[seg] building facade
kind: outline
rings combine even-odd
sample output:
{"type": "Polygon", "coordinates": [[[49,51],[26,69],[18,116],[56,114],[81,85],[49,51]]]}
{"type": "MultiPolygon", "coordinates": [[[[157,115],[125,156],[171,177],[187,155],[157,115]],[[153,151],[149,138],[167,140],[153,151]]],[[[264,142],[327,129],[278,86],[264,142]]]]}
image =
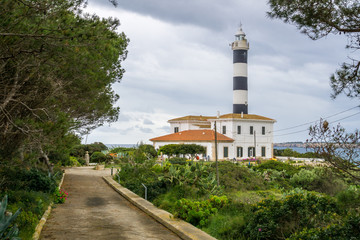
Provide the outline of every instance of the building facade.
{"type": "Polygon", "coordinates": [[[216,124],[217,146],[218,158],[228,160],[234,159],[261,158],[269,159],[273,157],[273,125],[276,121],[272,119],[257,115],[251,114],[236,114],[227,114],[215,117],[203,116],[186,116],[169,120],[170,126],[172,133],[164,136],[150,139],[153,143],[156,149],[168,144],[197,144],[206,147],[207,153],[211,160],[215,159],[215,126],[216,124]]]}

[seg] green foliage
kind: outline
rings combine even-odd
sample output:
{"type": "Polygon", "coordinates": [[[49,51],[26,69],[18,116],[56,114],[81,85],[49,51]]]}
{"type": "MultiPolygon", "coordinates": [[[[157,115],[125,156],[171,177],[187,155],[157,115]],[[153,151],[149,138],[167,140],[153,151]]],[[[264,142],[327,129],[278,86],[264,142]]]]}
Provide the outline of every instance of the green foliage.
{"type": "Polygon", "coordinates": [[[153,202],[156,206],[169,212],[174,213],[175,206],[175,202],[180,199],[184,198],[191,199],[195,199],[199,198],[197,189],[193,187],[186,185],[174,185],[176,186],[169,187],[166,192],[156,197],[153,202]]]}
{"type": "Polygon", "coordinates": [[[92,144],[85,144],[73,146],[71,150],[71,155],[80,158],[84,158],[87,150],[90,156],[95,152],[99,152],[109,149],[103,143],[99,142],[96,142],[92,144]]]}
{"type": "Polygon", "coordinates": [[[295,187],[301,187],[307,190],[311,190],[323,193],[326,193],[330,195],[334,195],[341,190],[345,189],[345,184],[339,177],[335,175],[331,169],[327,168],[315,168],[310,170],[305,169],[301,169],[298,173],[294,174],[292,178],[290,179],[290,183],[295,187]]]}
{"type": "Polygon", "coordinates": [[[113,18],[102,19],[94,14],[86,14],[81,12],[86,5],[87,0],[62,0],[22,1],[2,0],[1,4],[0,41],[0,73],[1,77],[0,86],[0,104],[2,111],[7,114],[0,114],[0,156],[10,160],[14,157],[22,157],[24,153],[36,153],[37,158],[44,155],[52,155],[57,159],[63,159],[61,150],[74,140],[73,132],[84,133],[107,122],[113,122],[117,120],[119,112],[119,107],[113,106],[119,97],[111,88],[112,84],[120,81],[124,72],[120,63],[126,58],[128,39],[119,29],[120,24],[118,20],[113,18]]]}
{"type": "Polygon", "coordinates": [[[355,240],[359,238],[360,232],[360,216],[355,214],[347,216],[342,220],[338,223],[333,223],[323,227],[311,228],[310,229],[306,228],[300,232],[294,233],[288,240],[299,240],[303,239],[312,240],[326,240],[330,239],[343,240],[355,240]]]}
{"type": "Polygon", "coordinates": [[[338,193],[336,196],[338,203],[345,211],[352,211],[352,210],[360,207],[360,186],[354,185],[350,185],[344,190],[338,193]]]}
{"type": "Polygon", "coordinates": [[[209,221],[209,217],[217,212],[221,208],[225,206],[228,202],[227,196],[220,196],[222,197],[215,196],[211,196],[210,199],[203,201],[193,201],[185,198],[178,200],[175,204],[175,212],[174,216],[185,220],[193,225],[202,227],[207,225],[209,221]]]}
{"type": "MultiPolygon", "coordinates": [[[[250,169],[244,166],[236,164],[226,161],[220,162],[218,164],[219,173],[220,185],[224,186],[226,190],[252,190],[263,189],[265,186],[262,178],[250,169]]],[[[216,172],[215,171],[216,164],[214,162],[211,166],[212,168],[212,172],[216,172]]]]}
{"type": "Polygon", "coordinates": [[[217,213],[209,217],[209,225],[201,229],[218,239],[236,239],[238,240],[243,239],[247,239],[243,232],[246,226],[247,222],[247,216],[250,215],[250,210],[248,206],[241,203],[230,202],[226,205],[223,208],[219,209],[217,213]]]}
{"type": "Polygon", "coordinates": [[[331,223],[340,218],[338,209],[335,200],[329,197],[316,195],[316,194],[303,191],[299,191],[290,193],[279,200],[270,199],[266,199],[253,206],[253,212],[245,231],[247,235],[250,239],[283,239],[289,237],[294,233],[302,230],[308,228],[323,226],[323,224],[331,223]]]}
{"type": "Polygon", "coordinates": [[[253,167],[254,170],[261,172],[263,172],[269,169],[271,169],[276,170],[280,172],[284,171],[286,177],[288,178],[299,172],[301,168],[285,163],[280,162],[278,161],[270,160],[262,163],[253,167]]]}
{"type": "MultiPolygon", "coordinates": [[[[294,24],[303,33],[307,34],[311,39],[316,40],[331,34],[339,35],[344,34],[347,38],[346,47],[355,50],[360,49],[360,43],[358,40],[360,36],[359,24],[360,6],[359,1],[352,1],[312,0],[295,0],[291,1],[277,0],[268,0],[271,11],[267,14],[272,18],[277,18],[282,20],[286,23],[294,24]]],[[[340,69],[333,74],[330,79],[334,98],[341,93],[345,93],[349,97],[360,97],[360,92],[359,59],[350,56],[351,62],[342,64],[340,69]]]]}
{"type": "MultiPolygon", "coordinates": [[[[76,157],[70,156],[67,161],[66,161],[62,164],[65,166],[72,166],[77,167],[82,165],[78,160],[76,157]]],[[[81,162],[84,163],[84,161],[81,162]]]]}
{"type": "Polygon", "coordinates": [[[157,156],[157,152],[154,147],[153,145],[145,144],[140,144],[138,147],[138,149],[144,153],[148,158],[153,158],[157,156]]]}
{"type": "Polygon", "coordinates": [[[0,176],[3,180],[2,185],[3,189],[12,190],[19,190],[21,189],[31,191],[53,192],[56,187],[56,177],[62,174],[60,172],[56,175],[49,176],[48,172],[33,167],[29,169],[23,168],[19,166],[12,166],[4,165],[3,168],[0,168],[0,176]]]}
{"type": "Polygon", "coordinates": [[[65,203],[65,200],[67,200],[68,194],[65,190],[57,188],[54,193],[54,203],[59,203],[57,204],[65,203]]]}
{"type": "Polygon", "coordinates": [[[168,161],[172,164],[186,165],[188,159],[184,158],[176,157],[172,157],[174,158],[170,158],[168,161]]]}
{"type": "Polygon", "coordinates": [[[196,186],[199,190],[199,194],[209,194],[221,193],[221,188],[217,186],[215,173],[209,170],[211,170],[210,166],[200,163],[196,163],[191,165],[190,164],[184,165],[171,165],[168,171],[162,176],[158,178],[161,180],[165,180],[169,181],[173,185],[181,185],[179,186],[185,185],[196,186]]]}
{"type": "Polygon", "coordinates": [[[159,173],[152,171],[152,167],[155,163],[151,161],[146,161],[142,164],[137,164],[135,165],[131,164],[127,164],[123,165],[120,172],[114,178],[116,181],[119,175],[122,182],[121,182],[124,186],[140,196],[144,197],[144,188],[142,185],[142,183],[147,187],[148,191],[148,200],[152,200],[161,194],[165,193],[167,190],[167,180],[159,180],[159,173]]]}
{"type": "Polygon", "coordinates": [[[101,152],[95,152],[91,155],[90,160],[90,162],[94,162],[99,163],[105,162],[107,160],[106,155],[101,152]]]}
{"type": "Polygon", "coordinates": [[[9,210],[13,212],[20,208],[22,209],[20,215],[16,218],[15,222],[18,226],[20,230],[19,236],[24,239],[31,239],[35,228],[43,214],[53,198],[52,194],[48,193],[29,191],[20,190],[18,191],[8,191],[9,197],[9,207],[8,205],[9,210]]]}
{"type": "Polygon", "coordinates": [[[20,213],[20,209],[17,210],[13,216],[12,213],[7,213],[6,211],[8,199],[7,195],[5,195],[2,200],[1,204],[0,205],[0,238],[3,239],[12,239],[16,240],[18,235],[18,230],[17,225],[10,227],[10,225],[17,217],[20,213]]]}
{"type": "Polygon", "coordinates": [[[160,148],[158,152],[160,154],[161,152],[166,155],[170,157],[174,155],[179,156],[180,154],[184,155],[188,154],[194,156],[192,155],[199,154],[205,154],[206,152],[206,148],[202,146],[194,144],[170,144],[160,147],[160,148]]]}

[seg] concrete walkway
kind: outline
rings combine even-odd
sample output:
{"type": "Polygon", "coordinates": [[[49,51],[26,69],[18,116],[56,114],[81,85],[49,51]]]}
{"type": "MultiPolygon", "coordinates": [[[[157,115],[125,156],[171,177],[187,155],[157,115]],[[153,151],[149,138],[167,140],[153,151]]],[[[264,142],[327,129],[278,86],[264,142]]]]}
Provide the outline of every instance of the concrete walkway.
{"type": "Polygon", "coordinates": [[[130,239],[138,240],[147,239],[162,239],[164,240],[181,239],[162,225],[131,204],[107,185],[101,177],[105,175],[110,175],[110,169],[97,171],[87,167],[73,168],[67,170],[62,188],[69,193],[68,200],[63,204],[57,205],[52,211],[50,217],[46,223],[41,234],[40,239],[94,239],[99,240],[104,239],[108,240],[115,239],[121,239],[125,240],[130,239]]]}

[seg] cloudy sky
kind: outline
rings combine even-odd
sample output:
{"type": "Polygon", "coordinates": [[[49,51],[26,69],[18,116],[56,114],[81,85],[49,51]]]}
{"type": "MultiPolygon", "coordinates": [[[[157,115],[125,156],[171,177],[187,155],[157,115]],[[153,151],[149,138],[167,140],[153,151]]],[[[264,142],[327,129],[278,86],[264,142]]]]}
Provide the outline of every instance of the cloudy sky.
{"type": "MultiPolygon", "coordinates": [[[[168,119],[189,115],[216,115],[218,110],[221,114],[232,113],[232,52],[229,45],[234,39],[234,35],[241,22],[250,44],[248,64],[249,113],[256,114],[276,119],[274,138],[274,142],[299,141],[306,141],[308,126],[294,127],[342,112],[359,105],[358,101],[341,96],[334,101],[330,97],[329,77],[342,62],[347,60],[350,52],[345,49],[346,39],[339,36],[331,36],[314,42],[298,31],[295,26],[286,24],[278,20],[272,20],[266,17],[267,5],[265,0],[250,1],[246,0],[130,0],[119,0],[116,8],[107,0],[90,0],[86,11],[104,17],[117,17],[121,23],[119,30],[125,33],[130,40],[128,58],[122,63],[126,72],[120,84],[114,85],[114,89],[120,96],[118,103],[121,109],[119,121],[96,129],[82,140],[88,143],[99,141],[108,144],[135,144],[141,141],[148,143],[150,138],[170,133],[168,119]]],[[[358,126],[360,115],[340,120],[358,112],[358,107],[327,119],[335,124],[339,122],[349,130],[353,130],[358,126]]]]}

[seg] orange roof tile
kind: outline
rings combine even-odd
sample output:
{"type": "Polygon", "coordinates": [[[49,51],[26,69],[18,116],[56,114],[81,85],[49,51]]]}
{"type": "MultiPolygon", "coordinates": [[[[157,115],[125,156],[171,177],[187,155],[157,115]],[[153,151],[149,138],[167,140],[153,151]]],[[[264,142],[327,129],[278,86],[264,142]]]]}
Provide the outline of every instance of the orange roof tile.
{"type": "MultiPolygon", "coordinates": [[[[180,132],[162,136],[150,139],[150,141],[155,142],[173,142],[182,141],[180,142],[187,141],[195,142],[199,141],[206,142],[214,141],[215,139],[215,131],[211,130],[185,130],[187,131],[182,131],[180,132]]],[[[220,142],[233,142],[234,140],[222,134],[218,133],[217,134],[217,140],[220,142]]]]}

